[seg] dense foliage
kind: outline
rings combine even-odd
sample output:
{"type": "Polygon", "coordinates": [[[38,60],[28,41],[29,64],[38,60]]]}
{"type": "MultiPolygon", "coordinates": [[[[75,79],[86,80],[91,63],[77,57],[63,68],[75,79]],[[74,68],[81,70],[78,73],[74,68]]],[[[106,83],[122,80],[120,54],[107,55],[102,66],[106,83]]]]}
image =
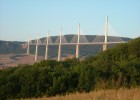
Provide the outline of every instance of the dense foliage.
{"type": "Polygon", "coordinates": [[[114,48],[108,50],[104,52],[99,53],[98,55],[94,57],[90,57],[82,61],[77,60],[79,59],[74,58],[59,62],[51,60],[38,62],[32,65],[24,65],[20,66],[20,65],[16,67],[3,70],[0,71],[0,99],[7,99],[22,98],[37,97],[45,95],[47,96],[62,95],[78,91],[79,92],[88,92],[92,90],[105,89],[117,89],[123,87],[129,88],[134,87],[139,87],[140,85],[140,38],[137,38],[127,43],[118,45],[114,48]]]}

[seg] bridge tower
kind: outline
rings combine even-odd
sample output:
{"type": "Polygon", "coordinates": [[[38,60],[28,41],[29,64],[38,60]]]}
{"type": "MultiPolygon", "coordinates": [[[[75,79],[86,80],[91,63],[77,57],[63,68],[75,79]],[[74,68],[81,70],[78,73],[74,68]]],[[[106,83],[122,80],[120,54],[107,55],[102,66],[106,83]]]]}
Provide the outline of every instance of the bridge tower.
{"type": "Polygon", "coordinates": [[[46,43],[46,49],[45,56],[45,60],[48,60],[48,45],[49,39],[48,41],[49,37],[49,30],[48,33],[46,43]]]}
{"type": "Polygon", "coordinates": [[[38,59],[38,38],[37,36],[36,42],[36,46],[35,57],[35,61],[39,60],[38,59]]]}
{"type": "Polygon", "coordinates": [[[60,40],[58,50],[58,61],[62,60],[61,59],[61,41],[62,43],[61,38],[62,33],[62,29],[61,27],[60,36],[60,40]]]}
{"type": "Polygon", "coordinates": [[[108,16],[106,16],[106,21],[105,34],[105,38],[103,46],[103,51],[107,50],[107,42],[108,30],[108,16]]]}
{"type": "Polygon", "coordinates": [[[29,55],[30,45],[30,37],[28,38],[27,47],[27,55],[29,55]]]}
{"type": "Polygon", "coordinates": [[[80,34],[80,24],[79,22],[78,31],[77,38],[76,51],[76,57],[78,60],[79,56],[79,46],[80,34]]]}

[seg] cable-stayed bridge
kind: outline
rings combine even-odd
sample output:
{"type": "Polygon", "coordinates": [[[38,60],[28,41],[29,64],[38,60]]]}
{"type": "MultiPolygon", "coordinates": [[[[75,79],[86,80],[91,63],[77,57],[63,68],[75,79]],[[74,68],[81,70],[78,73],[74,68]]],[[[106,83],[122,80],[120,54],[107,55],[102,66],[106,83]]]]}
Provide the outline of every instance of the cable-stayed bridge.
{"type": "Polygon", "coordinates": [[[79,23],[78,30],[78,31],[76,35],[62,35],[63,33],[61,28],[60,35],[57,37],[55,37],[49,36],[50,33],[48,31],[48,35],[46,38],[40,39],[37,38],[36,40],[28,40],[28,44],[27,53],[28,55],[30,50],[30,45],[34,45],[36,46],[35,53],[35,61],[37,61],[38,57],[38,47],[40,46],[44,46],[42,45],[46,46],[45,54],[45,58],[43,59],[47,60],[48,59],[49,51],[49,46],[58,46],[57,60],[60,61],[61,59],[62,54],[61,54],[63,50],[62,46],[75,46],[75,57],[79,59],[80,57],[80,49],[79,51],[80,47],[80,46],[97,45],[102,45],[103,47],[103,51],[106,50],[107,50],[108,45],[113,44],[123,43],[127,42],[127,41],[120,37],[110,36],[108,36],[109,31],[108,33],[109,28],[108,23],[108,17],[106,17],[106,22],[105,33],[104,35],[100,35],[92,36],[92,37],[88,35],[84,35],[80,34],[82,33],[80,29],[80,25],[79,23]]]}

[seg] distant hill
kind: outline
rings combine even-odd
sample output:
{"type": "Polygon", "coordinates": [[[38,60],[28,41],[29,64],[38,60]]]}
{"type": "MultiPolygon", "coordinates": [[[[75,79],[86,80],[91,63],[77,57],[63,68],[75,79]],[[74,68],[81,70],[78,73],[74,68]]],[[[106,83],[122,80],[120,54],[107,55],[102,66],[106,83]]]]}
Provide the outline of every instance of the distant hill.
{"type": "Polygon", "coordinates": [[[0,54],[20,54],[25,53],[26,49],[26,47],[25,44],[24,46],[25,42],[15,41],[4,41],[0,40],[0,54]]]}
{"type": "MultiPolygon", "coordinates": [[[[81,45],[80,48],[80,58],[83,58],[88,56],[92,56],[103,50],[103,46],[101,45],[81,45]]],[[[63,45],[62,48],[62,52],[61,50],[62,54],[61,52],[62,57],[74,57],[75,55],[75,50],[76,46],[74,45],[63,45]]],[[[94,42],[98,41],[99,42],[104,42],[104,36],[90,35],[85,35],[85,36],[87,40],[84,40],[82,36],[80,37],[82,37],[81,40],[90,42],[94,41],[94,42]]],[[[53,59],[57,58],[58,52],[58,46],[51,46],[53,45],[49,46],[49,55],[48,53],[49,58],[53,59]]],[[[132,39],[123,37],[108,36],[108,41],[111,42],[119,40],[124,41],[128,41],[132,39]]],[[[74,44],[76,41],[76,37],[74,40],[75,35],[64,35],[67,42],[70,43],[68,42],[73,41],[74,44]]],[[[45,46],[39,46],[39,55],[43,55],[44,57],[45,53],[45,46]]],[[[59,41],[56,40],[60,37],[56,36],[52,36],[51,38],[52,42],[53,42],[57,41],[58,44],[59,41]]],[[[31,47],[30,50],[31,54],[34,54],[35,50],[35,46],[29,46],[31,47]]],[[[112,44],[107,46],[109,47],[107,48],[111,48],[116,45],[112,44]]],[[[41,38],[40,41],[44,43],[44,42],[46,38],[41,38]]],[[[32,43],[34,44],[37,42],[34,40],[32,40],[32,43]]]]}
{"type": "Polygon", "coordinates": [[[14,54],[18,54],[25,53],[26,49],[26,48],[25,44],[24,46],[25,42],[15,41],[0,41],[0,54],[12,54],[10,53],[14,54]]]}
{"type": "MultiPolygon", "coordinates": [[[[25,42],[15,41],[0,41],[0,54],[25,54],[26,52],[27,46],[25,42]]],[[[84,45],[80,46],[80,57],[85,57],[94,55],[99,52],[102,51],[102,45],[84,45]]],[[[67,46],[62,46],[62,56],[65,57],[71,57],[75,56],[75,46],[69,45],[67,46]]],[[[58,46],[49,46],[49,58],[55,58],[53,59],[57,58],[58,48],[58,46]]],[[[125,41],[129,41],[131,39],[129,38],[119,37],[109,36],[108,39],[108,41],[113,41],[121,39],[121,40],[125,41]]],[[[40,56],[44,56],[45,54],[45,46],[39,46],[39,54],[40,56]]],[[[86,39],[90,42],[94,40],[97,36],[95,35],[85,35],[86,39]]],[[[69,42],[70,42],[75,35],[65,35],[66,40],[69,42]]],[[[35,52],[35,46],[30,46],[30,54],[34,54],[35,52]]],[[[96,40],[100,40],[98,41],[102,42],[104,41],[104,36],[101,36],[96,39],[96,40]]],[[[57,36],[52,36],[51,38],[53,42],[59,37],[57,36]]],[[[114,46],[115,45],[108,45],[108,48],[110,48],[114,46]]],[[[46,39],[44,38],[39,39],[42,41],[43,41],[46,39]]],[[[31,40],[34,41],[36,40],[31,40]]]]}

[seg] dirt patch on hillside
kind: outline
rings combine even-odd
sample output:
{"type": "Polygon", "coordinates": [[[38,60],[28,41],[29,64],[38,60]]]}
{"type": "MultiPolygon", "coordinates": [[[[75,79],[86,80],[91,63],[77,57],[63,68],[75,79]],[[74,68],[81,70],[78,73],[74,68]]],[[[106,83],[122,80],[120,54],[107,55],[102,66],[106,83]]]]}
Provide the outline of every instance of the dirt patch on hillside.
{"type": "MultiPolygon", "coordinates": [[[[16,66],[20,64],[21,65],[27,64],[31,64],[35,63],[34,56],[34,55],[19,54],[0,54],[0,69],[3,69],[4,68],[16,66]]],[[[38,61],[40,61],[44,59],[43,57],[39,56],[38,59],[38,61]]]]}

